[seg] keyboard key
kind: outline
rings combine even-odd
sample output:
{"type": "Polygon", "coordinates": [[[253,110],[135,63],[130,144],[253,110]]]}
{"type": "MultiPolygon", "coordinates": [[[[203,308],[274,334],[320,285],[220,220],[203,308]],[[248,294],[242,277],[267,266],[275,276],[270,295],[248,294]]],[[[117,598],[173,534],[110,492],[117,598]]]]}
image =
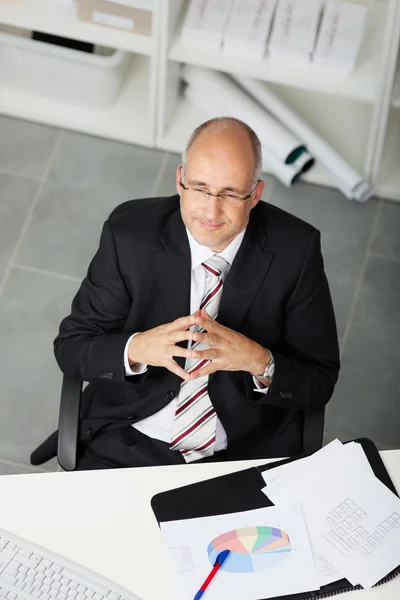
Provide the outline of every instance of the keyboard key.
{"type": "Polygon", "coordinates": [[[41,582],[40,582],[36,580],[35,579],[32,585],[34,589],[40,589],[41,585],[42,585],[41,582]]]}
{"type": "Polygon", "coordinates": [[[70,589],[69,590],[67,594],[68,598],[73,599],[71,600],[75,599],[78,593],[76,590],[70,589]]]}
{"type": "Polygon", "coordinates": [[[35,577],[36,573],[36,570],[34,568],[30,568],[27,573],[29,576],[34,577],[35,577]]]}
{"type": "Polygon", "coordinates": [[[48,593],[42,593],[41,600],[50,600],[50,597],[48,593]]]}
{"type": "Polygon", "coordinates": [[[5,598],[7,596],[8,590],[4,588],[1,588],[0,586],[0,596],[1,598],[5,598]]]}
{"type": "Polygon", "coordinates": [[[7,595],[7,600],[16,600],[17,598],[17,593],[10,591],[9,591],[7,595]]]}
{"type": "Polygon", "coordinates": [[[41,591],[38,589],[34,589],[31,594],[32,597],[39,598],[41,597],[41,591]]]}
{"type": "Polygon", "coordinates": [[[60,589],[60,593],[61,592],[65,594],[67,594],[69,590],[69,587],[66,585],[62,584],[60,589]]]}
{"type": "Polygon", "coordinates": [[[39,564],[41,562],[42,558],[41,556],[34,554],[32,554],[30,558],[34,563],[39,564]]]}
{"type": "Polygon", "coordinates": [[[61,583],[56,581],[52,583],[51,588],[59,591],[61,586],[61,583]]]}
{"type": "Polygon", "coordinates": [[[96,592],[93,598],[93,600],[103,600],[103,596],[97,592],[96,592]]]}
{"type": "Polygon", "coordinates": [[[2,573],[0,576],[0,581],[3,581],[12,585],[13,586],[14,586],[17,580],[15,577],[7,575],[6,573],[2,573]]]}
{"type": "Polygon", "coordinates": [[[32,552],[25,550],[21,548],[18,553],[19,554],[29,559],[32,555],[32,552]]]}
{"type": "Polygon", "coordinates": [[[85,598],[84,594],[80,593],[78,593],[76,597],[76,600],[86,600],[86,596],[85,598]]]}
{"type": "Polygon", "coordinates": [[[47,559],[42,559],[40,566],[44,566],[46,569],[51,567],[53,564],[53,562],[47,559]]]}
{"type": "Polygon", "coordinates": [[[7,543],[7,540],[3,538],[0,538],[0,548],[5,547],[7,543]]]}
{"type": "Polygon", "coordinates": [[[78,586],[78,583],[75,581],[70,581],[69,588],[73,590],[76,590],[78,586]]]}
{"type": "Polygon", "coordinates": [[[34,578],[30,576],[27,576],[24,581],[25,581],[26,584],[31,585],[33,584],[34,580],[34,578]]]}
{"type": "Polygon", "coordinates": [[[57,597],[57,600],[65,600],[67,599],[67,595],[65,593],[61,592],[60,592],[57,597]]]}
{"type": "Polygon", "coordinates": [[[60,582],[62,578],[62,576],[58,573],[54,573],[53,577],[52,575],[52,580],[56,582],[60,582]]]}
{"type": "Polygon", "coordinates": [[[94,590],[90,589],[87,589],[85,593],[85,596],[88,598],[93,598],[94,594],[95,594],[94,590]]]}
{"type": "Polygon", "coordinates": [[[19,568],[19,572],[23,573],[27,573],[29,569],[29,567],[27,565],[23,564],[21,564],[19,568]]]}
{"type": "Polygon", "coordinates": [[[61,583],[64,585],[68,586],[70,582],[70,579],[66,577],[62,577],[61,579],[61,583]]]}
{"type": "Polygon", "coordinates": [[[25,593],[27,594],[31,594],[31,592],[32,592],[34,588],[33,589],[32,585],[27,585],[24,590],[25,593]]]}
{"type": "Polygon", "coordinates": [[[87,588],[83,585],[82,584],[78,585],[78,592],[81,592],[79,593],[84,594],[84,592],[85,592],[87,588]]]}
{"type": "Polygon", "coordinates": [[[45,576],[43,575],[36,575],[35,580],[41,583],[43,583],[45,579],[45,576]]]}
{"type": "Polygon", "coordinates": [[[52,598],[56,598],[56,596],[57,596],[59,592],[56,589],[52,588],[49,592],[49,596],[52,598]]]}
{"type": "Polygon", "coordinates": [[[40,589],[41,589],[42,593],[47,593],[45,594],[49,593],[50,589],[51,589],[49,585],[45,584],[43,584],[40,589]]]}
{"type": "Polygon", "coordinates": [[[44,581],[43,583],[50,586],[51,585],[53,580],[49,577],[45,577],[44,581]]]}
{"type": "Polygon", "coordinates": [[[58,564],[54,563],[52,566],[52,568],[56,573],[60,573],[63,569],[63,566],[62,566],[58,564]]]}
{"type": "Polygon", "coordinates": [[[19,589],[23,590],[26,584],[22,581],[17,581],[15,587],[19,589]]]}
{"type": "Polygon", "coordinates": [[[120,596],[120,595],[115,592],[111,591],[110,591],[107,597],[108,600],[119,600],[120,596]]]}
{"type": "Polygon", "coordinates": [[[39,573],[44,573],[47,568],[44,564],[43,566],[43,561],[36,567],[36,571],[39,573]]]}
{"type": "Polygon", "coordinates": [[[8,542],[7,546],[6,546],[8,550],[13,551],[17,549],[17,545],[11,542],[8,542]]]}
{"type": "Polygon", "coordinates": [[[55,572],[55,571],[51,569],[47,569],[44,573],[45,576],[51,578],[52,578],[55,572]]]}

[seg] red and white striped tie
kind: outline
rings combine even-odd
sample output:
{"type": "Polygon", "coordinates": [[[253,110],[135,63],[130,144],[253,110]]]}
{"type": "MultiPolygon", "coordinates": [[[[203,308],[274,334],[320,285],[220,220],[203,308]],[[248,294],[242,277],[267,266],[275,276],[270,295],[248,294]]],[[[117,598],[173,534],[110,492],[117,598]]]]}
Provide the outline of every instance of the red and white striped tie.
{"type": "MultiPolygon", "coordinates": [[[[203,376],[195,380],[182,382],[179,394],[170,446],[170,450],[180,450],[186,462],[192,462],[214,454],[214,450],[216,431],[216,413],[208,394],[208,376],[203,376]]],[[[218,255],[214,255],[202,264],[206,272],[205,288],[200,308],[205,309],[212,319],[217,318],[223,284],[221,275],[228,264],[223,258],[218,255]]],[[[207,359],[187,359],[185,366],[186,372],[192,372],[205,366],[211,361],[207,359]]],[[[208,349],[209,345],[196,341],[190,348],[198,350],[208,349]]],[[[205,331],[201,328],[196,329],[200,331],[205,331]]]]}

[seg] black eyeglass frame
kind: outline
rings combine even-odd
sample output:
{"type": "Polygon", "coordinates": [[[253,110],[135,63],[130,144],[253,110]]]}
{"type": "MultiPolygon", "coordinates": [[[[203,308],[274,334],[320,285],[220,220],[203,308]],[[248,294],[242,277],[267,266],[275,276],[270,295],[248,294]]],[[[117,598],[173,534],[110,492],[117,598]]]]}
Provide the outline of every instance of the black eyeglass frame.
{"type": "Polygon", "coordinates": [[[252,196],[261,181],[260,178],[253,189],[249,194],[244,197],[240,196],[236,194],[230,194],[229,192],[225,193],[214,194],[208,191],[199,188],[193,187],[188,187],[183,184],[182,179],[182,164],[180,167],[180,185],[183,190],[188,191],[194,191],[203,193],[209,197],[213,197],[220,198],[225,195],[230,197],[234,199],[239,199],[243,201],[247,200],[252,196]]]}

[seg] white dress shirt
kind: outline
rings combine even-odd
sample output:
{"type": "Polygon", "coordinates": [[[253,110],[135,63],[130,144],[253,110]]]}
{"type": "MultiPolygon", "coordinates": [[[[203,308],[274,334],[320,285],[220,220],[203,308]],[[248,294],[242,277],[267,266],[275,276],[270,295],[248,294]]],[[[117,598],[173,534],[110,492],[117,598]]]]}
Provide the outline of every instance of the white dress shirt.
{"type": "MultiPolygon", "coordinates": [[[[186,229],[191,253],[191,275],[190,308],[191,314],[199,309],[205,287],[206,273],[201,264],[216,253],[208,248],[197,243],[190,232],[186,229]]],[[[132,425],[136,429],[152,438],[169,443],[171,439],[175,414],[178,401],[178,395],[171,402],[158,412],[132,425]]],[[[223,282],[227,275],[243,239],[245,232],[244,230],[219,254],[228,264],[222,275],[223,282]]],[[[125,348],[124,357],[125,372],[127,376],[131,376],[144,373],[147,369],[147,364],[136,364],[132,370],[128,360],[128,349],[130,341],[135,334],[129,338],[125,348]]],[[[215,451],[225,450],[227,446],[227,437],[220,421],[217,416],[216,427],[215,451]]],[[[264,387],[253,377],[256,387],[256,391],[267,393],[269,389],[264,387]]]]}

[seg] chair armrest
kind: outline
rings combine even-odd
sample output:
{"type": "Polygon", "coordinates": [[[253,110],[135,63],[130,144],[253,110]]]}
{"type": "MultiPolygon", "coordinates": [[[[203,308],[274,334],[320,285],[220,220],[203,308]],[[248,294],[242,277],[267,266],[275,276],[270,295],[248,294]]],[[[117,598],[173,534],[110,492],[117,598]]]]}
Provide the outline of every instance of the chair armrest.
{"type": "Polygon", "coordinates": [[[80,405],[82,394],[82,381],[68,379],[64,374],[63,379],[61,393],[59,419],[59,428],[57,458],[60,465],[65,471],[72,471],[76,468],[77,454],[77,445],[80,409],[80,405]]]}
{"type": "Polygon", "coordinates": [[[325,411],[325,405],[321,408],[310,410],[306,410],[304,415],[303,436],[303,454],[311,454],[322,448],[324,427],[325,411]]]}

